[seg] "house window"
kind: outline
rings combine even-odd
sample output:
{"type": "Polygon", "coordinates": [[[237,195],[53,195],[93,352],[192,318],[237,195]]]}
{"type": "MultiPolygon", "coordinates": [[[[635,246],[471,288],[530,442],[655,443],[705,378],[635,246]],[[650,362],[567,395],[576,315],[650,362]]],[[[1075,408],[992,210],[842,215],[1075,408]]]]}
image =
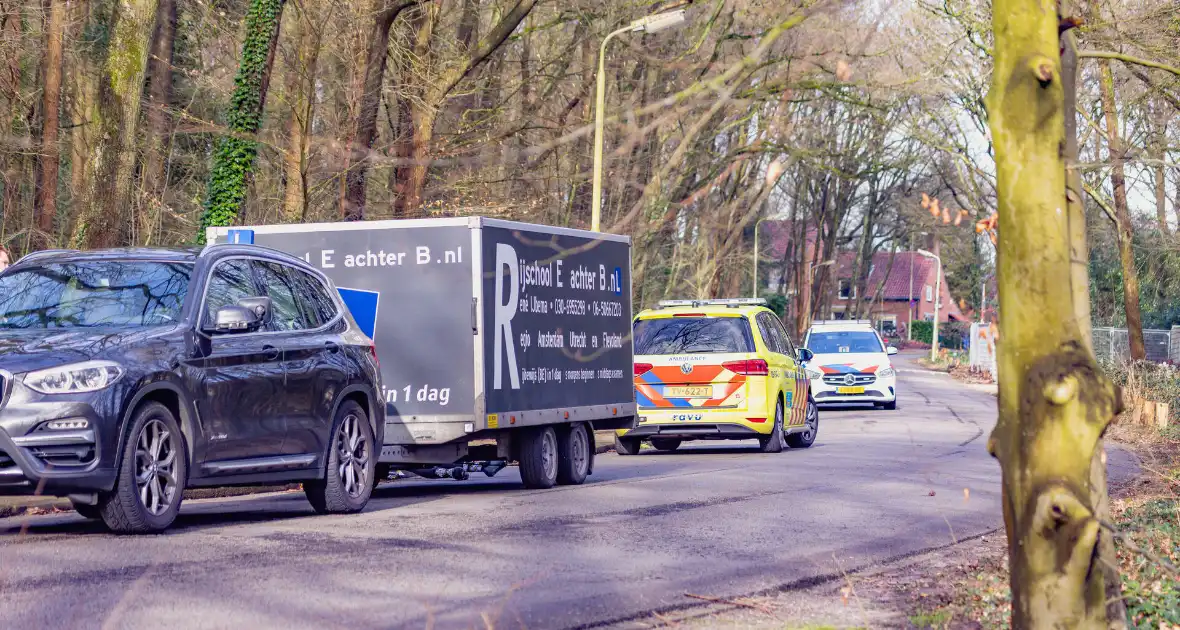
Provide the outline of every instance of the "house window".
{"type": "Polygon", "coordinates": [[[882,335],[891,336],[896,334],[897,315],[881,315],[878,321],[878,330],[882,335]]]}
{"type": "Polygon", "coordinates": [[[925,285],[925,300],[928,302],[932,302],[934,298],[933,297],[933,288],[929,285],[925,285]]]}
{"type": "Polygon", "coordinates": [[[843,280],[839,280],[839,294],[838,292],[839,299],[846,300],[851,299],[855,299],[856,295],[856,288],[852,285],[851,280],[841,279],[843,280]]]}

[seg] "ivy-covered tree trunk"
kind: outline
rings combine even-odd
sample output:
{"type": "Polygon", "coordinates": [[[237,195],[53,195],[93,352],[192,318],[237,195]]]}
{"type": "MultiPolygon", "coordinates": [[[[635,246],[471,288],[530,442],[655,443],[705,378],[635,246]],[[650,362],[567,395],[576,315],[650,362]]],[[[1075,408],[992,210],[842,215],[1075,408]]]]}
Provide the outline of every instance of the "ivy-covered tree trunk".
{"type": "Polygon", "coordinates": [[[85,187],[72,240],[75,247],[105,248],[120,244],[127,224],[125,220],[130,204],[137,148],[136,141],[150,39],[157,6],[156,0],[120,0],[112,6],[112,32],[103,69],[98,73],[97,101],[91,103],[86,123],[94,129],[88,157],[83,166],[87,169],[85,187]]]}
{"type": "Polygon", "coordinates": [[[245,23],[245,38],[238,72],[235,78],[235,86],[226,120],[228,134],[221,137],[215,150],[204,211],[197,240],[204,243],[205,227],[233,225],[245,200],[248,181],[257,153],[257,144],[252,136],[260,129],[273,63],[276,43],[285,0],[251,0],[245,23]]]}
{"type": "Polygon", "coordinates": [[[1064,86],[1059,48],[1057,3],[1052,0],[996,0],[993,4],[995,51],[993,82],[988,98],[989,123],[995,147],[1000,238],[998,248],[1001,341],[998,345],[1000,419],[987,445],[1002,467],[1004,517],[1008,535],[1014,628],[1106,628],[1108,624],[1106,577],[1099,555],[1103,535],[1098,517],[1106,488],[1094,487],[1091,470],[1102,435],[1117,409],[1116,389],[1097,366],[1084,335],[1090,324],[1075,306],[1073,251],[1075,243],[1066,192],[1064,86]]]}

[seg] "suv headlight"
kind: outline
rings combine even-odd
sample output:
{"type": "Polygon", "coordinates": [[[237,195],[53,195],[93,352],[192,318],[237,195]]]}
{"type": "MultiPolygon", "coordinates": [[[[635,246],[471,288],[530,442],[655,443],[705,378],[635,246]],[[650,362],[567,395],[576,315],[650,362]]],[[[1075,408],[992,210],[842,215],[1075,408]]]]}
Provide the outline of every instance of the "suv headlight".
{"type": "Polygon", "coordinates": [[[822,372],[808,368],[805,371],[809,379],[821,379],[823,375],[822,372]]]}
{"type": "Polygon", "coordinates": [[[93,392],[108,387],[122,377],[124,371],[118,364],[107,361],[87,361],[28,373],[24,379],[24,384],[34,390],[43,394],[61,394],[93,392]]]}
{"type": "Polygon", "coordinates": [[[877,373],[879,378],[889,378],[895,376],[895,370],[891,367],[887,367],[877,373]]]}

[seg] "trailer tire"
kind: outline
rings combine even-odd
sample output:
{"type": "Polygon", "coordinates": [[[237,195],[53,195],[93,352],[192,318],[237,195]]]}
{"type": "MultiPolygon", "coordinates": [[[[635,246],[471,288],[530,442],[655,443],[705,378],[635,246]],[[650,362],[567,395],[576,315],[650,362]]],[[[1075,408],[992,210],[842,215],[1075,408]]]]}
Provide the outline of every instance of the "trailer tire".
{"type": "Polygon", "coordinates": [[[519,463],[521,479],[527,489],[549,489],[557,483],[559,457],[558,438],[552,426],[544,426],[524,431],[520,448],[519,463]]]}
{"type": "Polygon", "coordinates": [[[642,440],[634,438],[624,438],[615,435],[615,452],[619,455],[636,455],[640,452],[642,440]]]}
{"type": "Polygon", "coordinates": [[[594,451],[593,443],[585,424],[581,423],[574,423],[560,429],[557,433],[558,443],[558,452],[557,485],[580,485],[584,483],[589,473],[591,459],[594,451]]]}

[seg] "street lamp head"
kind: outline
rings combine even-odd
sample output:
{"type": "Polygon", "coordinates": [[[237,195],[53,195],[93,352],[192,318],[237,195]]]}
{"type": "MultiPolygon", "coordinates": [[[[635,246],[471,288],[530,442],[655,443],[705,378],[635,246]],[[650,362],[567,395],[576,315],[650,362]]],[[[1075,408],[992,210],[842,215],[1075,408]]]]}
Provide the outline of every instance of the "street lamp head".
{"type": "Polygon", "coordinates": [[[927,250],[920,249],[916,252],[921,255],[930,258],[937,259],[940,257],[927,250]]]}
{"type": "Polygon", "coordinates": [[[631,23],[630,27],[632,31],[643,31],[649,33],[654,33],[683,24],[685,21],[685,13],[684,8],[672,11],[648,16],[638,19],[631,23]]]}

